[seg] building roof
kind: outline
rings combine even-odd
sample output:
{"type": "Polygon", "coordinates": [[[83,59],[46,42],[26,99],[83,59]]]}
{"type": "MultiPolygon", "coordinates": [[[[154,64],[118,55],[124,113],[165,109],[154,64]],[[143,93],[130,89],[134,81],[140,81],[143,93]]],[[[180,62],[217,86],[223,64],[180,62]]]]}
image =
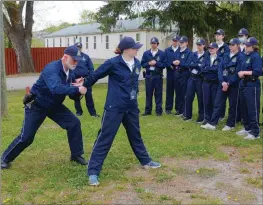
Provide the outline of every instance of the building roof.
{"type": "MultiPolygon", "coordinates": [[[[85,34],[89,34],[102,33],[102,32],[99,28],[101,24],[99,23],[92,23],[90,24],[76,25],[69,27],[63,29],[53,33],[46,35],[45,34],[45,38],[53,37],[68,36],[81,35],[85,34]]],[[[117,32],[132,31],[139,30],[144,20],[143,18],[135,18],[137,19],[127,20],[118,20],[116,24],[115,28],[112,29],[112,32],[117,32]]]]}

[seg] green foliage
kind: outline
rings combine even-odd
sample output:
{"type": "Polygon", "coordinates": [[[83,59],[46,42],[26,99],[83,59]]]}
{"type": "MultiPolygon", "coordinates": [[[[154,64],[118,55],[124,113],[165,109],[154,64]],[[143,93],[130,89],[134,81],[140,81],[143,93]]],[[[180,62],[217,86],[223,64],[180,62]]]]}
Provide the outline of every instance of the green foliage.
{"type": "Polygon", "coordinates": [[[52,24],[47,27],[47,28],[42,31],[44,31],[52,33],[60,30],[74,25],[75,24],[71,24],[67,22],[62,22],[62,23],[56,26],[57,25],[52,25],[52,24]]]}

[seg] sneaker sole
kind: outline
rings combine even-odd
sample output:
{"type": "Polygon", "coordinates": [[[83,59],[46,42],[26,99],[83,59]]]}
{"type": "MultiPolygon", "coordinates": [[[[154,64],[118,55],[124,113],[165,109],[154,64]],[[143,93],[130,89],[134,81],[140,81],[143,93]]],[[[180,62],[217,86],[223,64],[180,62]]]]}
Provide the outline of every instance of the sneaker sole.
{"type": "Polygon", "coordinates": [[[101,183],[92,184],[89,183],[90,186],[97,186],[101,183]]]}
{"type": "Polygon", "coordinates": [[[161,165],[159,166],[151,167],[153,166],[143,165],[145,166],[141,166],[145,169],[156,169],[161,167],[161,165]]]}

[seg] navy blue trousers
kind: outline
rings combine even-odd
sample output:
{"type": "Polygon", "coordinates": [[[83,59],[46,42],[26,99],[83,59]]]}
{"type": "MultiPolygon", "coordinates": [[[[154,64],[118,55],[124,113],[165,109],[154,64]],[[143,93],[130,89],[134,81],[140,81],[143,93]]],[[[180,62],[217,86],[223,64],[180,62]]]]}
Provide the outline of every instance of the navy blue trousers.
{"type": "Polygon", "coordinates": [[[163,88],[163,79],[161,76],[157,75],[155,76],[146,76],[145,80],[146,92],[146,100],[145,113],[151,114],[152,110],[152,101],[153,95],[154,95],[156,107],[156,113],[160,114],[163,112],[162,107],[163,88]]]}
{"type": "Polygon", "coordinates": [[[229,87],[227,91],[222,91],[222,86],[219,86],[216,98],[212,116],[210,122],[209,120],[209,124],[214,125],[214,126],[217,125],[218,121],[221,116],[220,116],[222,108],[226,103],[227,97],[229,100],[229,104],[228,117],[226,125],[230,127],[235,127],[237,117],[238,107],[239,88],[237,87],[229,87]]]}
{"type": "Polygon", "coordinates": [[[219,84],[213,83],[203,82],[203,96],[204,108],[204,112],[205,114],[204,119],[209,122],[211,119],[213,111],[214,106],[219,84]]]}
{"type": "Polygon", "coordinates": [[[38,106],[36,103],[33,103],[31,108],[25,107],[25,116],[21,132],[13,141],[9,146],[4,152],[1,157],[3,161],[7,162],[11,162],[26,148],[31,145],[34,139],[36,133],[39,128],[45,119],[47,117],[48,117],[55,122],[62,128],[67,130],[68,141],[72,156],[78,156],[84,154],[83,148],[82,133],[81,128],[81,124],[79,120],[67,107],[63,105],[57,106],[52,109],[48,110],[38,106]]]}
{"type": "Polygon", "coordinates": [[[259,122],[260,108],[260,92],[261,94],[260,86],[258,87],[249,87],[245,85],[244,86],[243,80],[240,84],[240,100],[241,104],[240,104],[242,112],[243,122],[245,129],[245,130],[250,131],[250,133],[254,136],[258,136],[260,132],[259,122]]]}
{"type": "Polygon", "coordinates": [[[201,78],[195,77],[190,77],[187,84],[187,89],[185,101],[185,107],[184,116],[189,119],[193,118],[192,117],[193,103],[195,97],[195,93],[197,95],[198,103],[198,119],[202,121],[204,118],[204,110],[203,95],[202,86],[203,82],[201,78]]]}
{"type": "MultiPolygon", "coordinates": [[[[92,115],[96,115],[96,112],[93,99],[92,94],[92,88],[90,87],[88,88],[87,89],[87,93],[86,91],[85,98],[86,106],[91,116],[92,115]]],[[[81,105],[81,100],[75,100],[75,108],[77,113],[83,113],[83,111],[81,105]]]]}
{"type": "MultiPolygon", "coordinates": [[[[167,70],[166,87],[166,99],[165,110],[167,111],[171,111],[173,110],[173,106],[176,99],[175,96],[175,71],[173,70],[167,70]]],[[[175,108],[176,110],[176,107],[175,108]]]]}
{"type": "Polygon", "coordinates": [[[143,141],[141,137],[139,122],[139,110],[135,108],[135,110],[124,112],[113,110],[105,110],[103,115],[101,128],[99,132],[96,140],[94,144],[88,166],[88,175],[99,175],[102,168],[103,163],[112,145],[114,139],[119,128],[121,123],[122,123],[126,131],[128,138],[129,142],[134,153],[141,164],[144,165],[150,162],[151,159],[144,145],[143,141]]]}
{"type": "Polygon", "coordinates": [[[176,99],[176,103],[175,107],[177,112],[181,114],[185,113],[184,112],[185,102],[186,93],[187,89],[187,83],[189,78],[189,74],[188,71],[181,72],[177,71],[175,71],[175,83],[176,99]]]}

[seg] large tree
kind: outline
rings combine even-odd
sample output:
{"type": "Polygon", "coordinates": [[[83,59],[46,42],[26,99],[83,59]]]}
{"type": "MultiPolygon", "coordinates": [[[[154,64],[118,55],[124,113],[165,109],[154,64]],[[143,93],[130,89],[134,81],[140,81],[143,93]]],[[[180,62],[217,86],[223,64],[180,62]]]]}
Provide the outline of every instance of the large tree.
{"type": "Polygon", "coordinates": [[[18,67],[18,71],[22,73],[34,72],[34,68],[33,61],[31,53],[32,29],[34,21],[33,20],[33,11],[34,1],[3,1],[4,7],[1,8],[4,9],[3,21],[4,23],[4,31],[10,40],[15,51],[17,58],[18,67]],[[25,16],[23,19],[23,10],[25,6],[25,16]]]}

